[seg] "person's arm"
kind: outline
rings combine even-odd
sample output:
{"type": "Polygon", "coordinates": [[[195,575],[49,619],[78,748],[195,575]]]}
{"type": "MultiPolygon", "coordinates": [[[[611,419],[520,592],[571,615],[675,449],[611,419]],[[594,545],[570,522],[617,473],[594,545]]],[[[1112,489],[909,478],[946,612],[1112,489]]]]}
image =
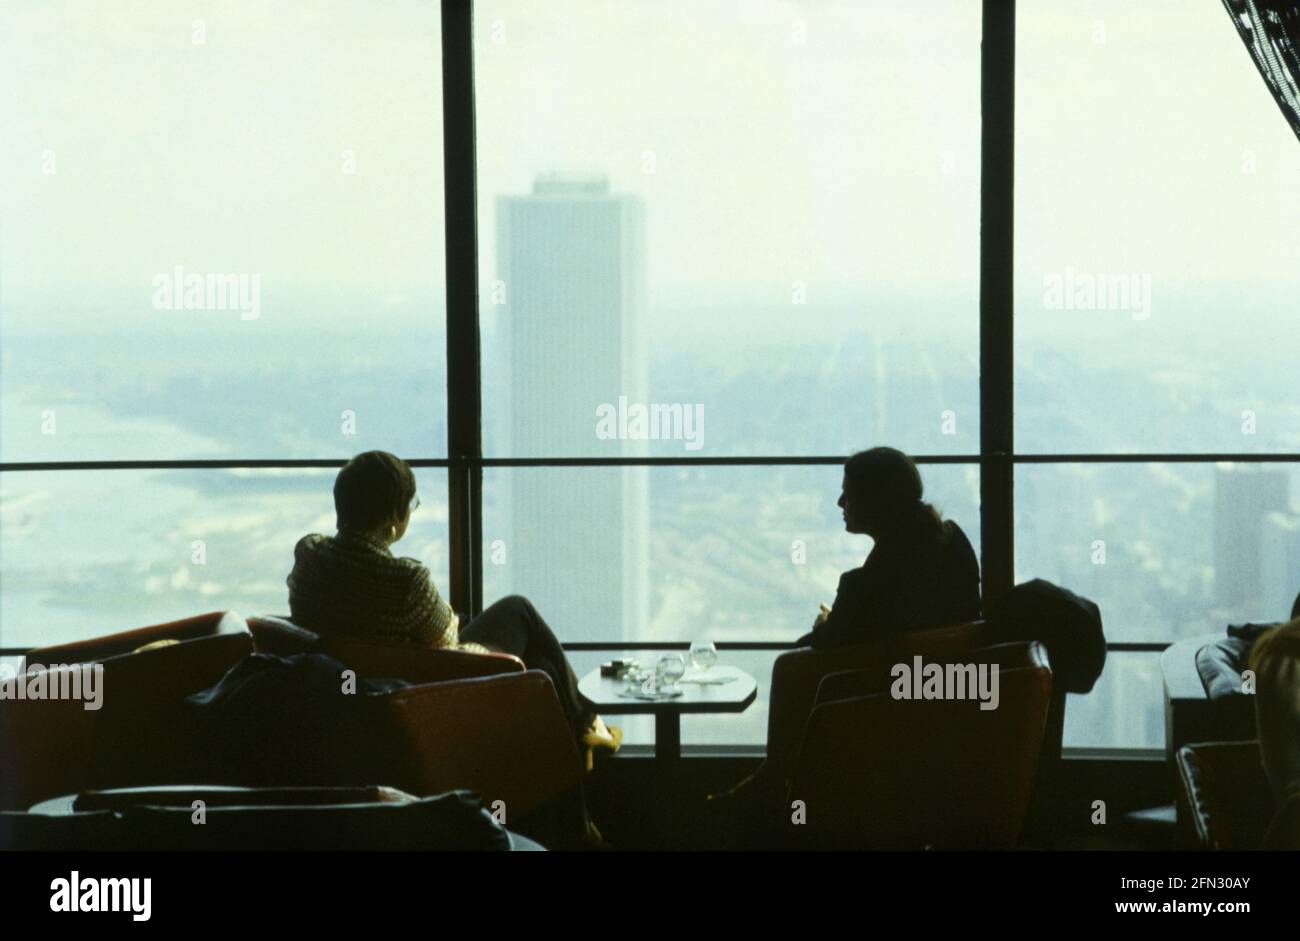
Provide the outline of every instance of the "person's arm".
{"type": "Polygon", "coordinates": [[[861,581],[865,570],[857,569],[843,574],[840,579],[834,603],[828,610],[823,604],[824,617],[820,613],[812,631],[799,640],[799,644],[821,649],[844,646],[858,642],[865,637],[870,619],[865,610],[861,581]]]}
{"type": "MultiPolygon", "coordinates": [[[[820,603],[818,614],[815,619],[811,630],[814,631],[827,620],[831,612],[831,608],[824,603],[820,603]]],[[[810,646],[812,642],[812,631],[804,635],[795,642],[799,646],[810,646]]]]}
{"type": "Polygon", "coordinates": [[[438,648],[452,648],[458,645],[459,619],[437,590],[428,568],[422,565],[417,569],[411,588],[411,607],[415,611],[417,620],[415,641],[438,648]]]}

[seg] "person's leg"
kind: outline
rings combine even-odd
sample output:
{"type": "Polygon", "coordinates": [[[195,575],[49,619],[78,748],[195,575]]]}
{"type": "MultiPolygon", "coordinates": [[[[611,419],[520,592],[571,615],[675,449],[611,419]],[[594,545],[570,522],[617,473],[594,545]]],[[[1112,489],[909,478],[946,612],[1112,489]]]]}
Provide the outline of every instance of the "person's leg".
{"type": "Polygon", "coordinates": [[[507,653],[522,658],[528,647],[528,626],[526,618],[522,616],[518,605],[509,602],[508,598],[497,602],[486,609],[477,617],[460,628],[459,639],[463,642],[478,643],[500,653],[507,653]]]}
{"type": "Polygon", "coordinates": [[[513,595],[497,601],[459,632],[463,641],[483,644],[491,649],[520,657],[529,668],[542,670],[550,676],[565,714],[573,725],[579,739],[595,719],[595,714],[586,707],[578,690],[578,680],[557,638],[532,604],[523,596],[513,595]]]}

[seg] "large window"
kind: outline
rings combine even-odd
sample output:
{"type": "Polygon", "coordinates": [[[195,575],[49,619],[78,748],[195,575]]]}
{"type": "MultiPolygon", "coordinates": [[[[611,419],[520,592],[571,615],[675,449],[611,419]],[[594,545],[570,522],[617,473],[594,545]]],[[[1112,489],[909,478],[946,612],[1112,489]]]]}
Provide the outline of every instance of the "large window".
{"type": "MultiPolygon", "coordinates": [[[[1022,0],[1017,6],[1015,437],[1021,454],[1081,456],[1097,463],[1019,464],[1015,482],[1017,578],[1048,577],[1099,602],[1111,642],[1157,644],[1222,633],[1226,624],[1285,619],[1300,584],[1300,465],[1269,460],[1300,452],[1300,403],[1281,351],[1300,348],[1300,322],[1295,315],[1300,244],[1300,150],[1218,3],[1022,0]],[[1200,453],[1234,461],[1193,460],[1200,453]]],[[[1093,695],[1071,698],[1066,740],[1082,744],[1160,746],[1159,668],[1154,653],[1117,654],[1093,695]]]]}
{"type": "MultiPolygon", "coordinates": [[[[539,465],[489,469],[484,478],[484,598],[515,590],[529,595],[564,638],[577,641],[789,641],[810,627],[818,600],[831,601],[839,572],[860,565],[871,543],[841,532],[838,466],[782,466],[785,459],[835,455],[884,440],[921,455],[978,453],[979,5],[961,1],[925,4],[926,56],[915,55],[915,3],[627,0],[623,2],[483,0],[475,5],[475,90],[485,455],[539,465]],[[556,467],[550,459],[643,457],[682,461],[682,466],[556,467]],[[757,465],[689,466],[715,456],[757,458],[757,465]],[[666,415],[637,434],[638,408],[666,415]]],[[[978,540],[979,465],[926,467],[931,495],[978,540]]],[[[685,727],[686,742],[763,741],[767,718],[762,708],[685,727]]]]}
{"type": "MultiPolygon", "coordinates": [[[[308,531],[333,531],[332,470],[290,466],[262,468],[174,466],[179,462],[329,462],[376,446],[435,463],[446,456],[446,379],[440,16],[428,2],[153,3],[13,0],[0,7],[0,457],[7,464],[91,468],[0,474],[0,647],[20,647],[100,634],[214,609],[285,613],[294,541],[308,531]],[[121,461],[152,462],[147,470],[115,467],[121,461]]],[[[445,585],[448,567],[445,470],[421,468],[422,505],[409,546],[445,585]]]]}
{"type": "Polygon", "coordinates": [[[978,452],[979,126],[980,7],[977,3],[836,0],[794,3],[763,0],[620,0],[616,2],[483,0],[475,5],[475,62],[485,453],[497,457],[828,455],[877,439],[921,455],[978,452]],[[699,440],[618,441],[597,434],[597,408],[627,403],[687,404],[704,415],[699,440]],[[911,37],[924,34],[923,56],[911,37]]]}
{"type": "MultiPolygon", "coordinates": [[[[751,646],[726,655],[760,677],[760,699],[746,714],[686,722],[687,744],[761,744],[766,728],[766,681],[777,646],[798,636],[871,543],[842,533],[836,503],[843,455],[882,442],[921,456],[929,498],[964,527],[997,583],[1043,576],[1097,600],[1115,645],[1097,689],[1067,707],[1067,746],[1160,747],[1159,648],[1240,621],[1281,618],[1300,584],[1300,410],[1278,356],[1300,342],[1288,302],[1300,287],[1299,151],[1218,3],[1020,0],[1017,14],[972,0],[547,0],[476,0],[442,0],[140,3],[8,0],[0,13],[0,648],[16,650],[222,608],[283,614],[294,541],[308,531],[332,531],[331,476],[351,453],[383,447],[416,463],[423,505],[401,550],[426,562],[446,595],[475,607],[513,591],[531,596],[585,670],[611,654],[700,639],[751,646]],[[1003,25],[1015,26],[1016,79],[982,69],[1003,25]],[[1008,198],[1014,154],[1015,243],[980,214],[1008,198]],[[999,117],[1015,107],[1015,138],[996,143],[999,117]]],[[[631,721],[629,740],[648,741],[651,727],[631,721]]]]}

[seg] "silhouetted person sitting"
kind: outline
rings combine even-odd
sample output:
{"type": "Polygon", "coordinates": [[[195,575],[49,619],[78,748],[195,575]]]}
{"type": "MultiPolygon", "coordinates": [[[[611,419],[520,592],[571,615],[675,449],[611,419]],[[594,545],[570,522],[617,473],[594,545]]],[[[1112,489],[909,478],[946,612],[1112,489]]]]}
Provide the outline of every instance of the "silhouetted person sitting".
{"type": "Polygon", "coordinates": [[[845,464],[840,505],[847,532],[871,536],[876,543],[862,567],[842,574],[833,606],[823,605],[811,632],[800,638],[798,644],[822,648],[859,644],[886,633],[934,628],[977,620],[981,615],[979,562],[963,530],[952,520],[944,520],[932,505],[923,501],[923,482],[913,460],[894,448],[879,447],[854,454],[845,464]]]}
{"type": "Polygon", "coordinates": [[[552,680],[561,705],[581,746],[617,750],[622,738],[621,729],[610,728],[584,705],[575,675],[557,638],[530,602],[521,596],[509,596],[492,605],[465,627],[435,587],[428,568],[414,558],[394,557],[389,548],[406,533],[412,511],[419,506],[414,475],[406,462],[388,452],[372,451],[356,455],[338,474],[334,487],[338,532],[332,537],[319,534],[305,535],[295,546],[295,565],[287,580],[292,619],[309,629],[377,640],[480,652],[502,652],[520,657],[528,668],[545,671],[552,680]]]}
{"type": "MultiPolygon", "coordinates": [[[[979,562],[966,536],[955,522],[943,520],[933,506],[923,501],[923,482],[913,460],[894,448],[878,447],[855,454],[846,462],[839,502],[847,531],[872,537],[876,543],[862,567],[842,574],[833,606],[823,605],[811,632],[798,639],[801,646],[830,649],[862,644],[893,633],[942,627],[977,620],[981,617],[979,562]]],[[[788,808],[781,810],[791,755],[770,751],[765,761],[751,776],[713,798],[719,829],[745,830],[763,826],[763,820],[788,819],[788,808]]],[[[802,725],[807,716],[783,716],[782,726],[802,725]]],[[[769,748],[781,750],[770,736],[769,748]]]]}

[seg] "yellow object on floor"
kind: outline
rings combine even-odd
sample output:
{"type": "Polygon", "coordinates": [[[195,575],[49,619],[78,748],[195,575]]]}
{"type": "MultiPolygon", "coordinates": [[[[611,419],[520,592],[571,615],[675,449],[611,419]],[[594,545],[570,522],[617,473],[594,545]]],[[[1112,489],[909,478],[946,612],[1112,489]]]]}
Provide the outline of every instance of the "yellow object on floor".
{"type": "Polygon", "coordinates": [[[583,743],[585,747],[585,767],[588,772],[592,770],[594,763],[594,753],[596,749],[603,749],[613,753],[619,750],[623,737],[623,730],[619,727],[606,725],[601,717],[597,716],[588,730],[583,737],[583,743]]]}

